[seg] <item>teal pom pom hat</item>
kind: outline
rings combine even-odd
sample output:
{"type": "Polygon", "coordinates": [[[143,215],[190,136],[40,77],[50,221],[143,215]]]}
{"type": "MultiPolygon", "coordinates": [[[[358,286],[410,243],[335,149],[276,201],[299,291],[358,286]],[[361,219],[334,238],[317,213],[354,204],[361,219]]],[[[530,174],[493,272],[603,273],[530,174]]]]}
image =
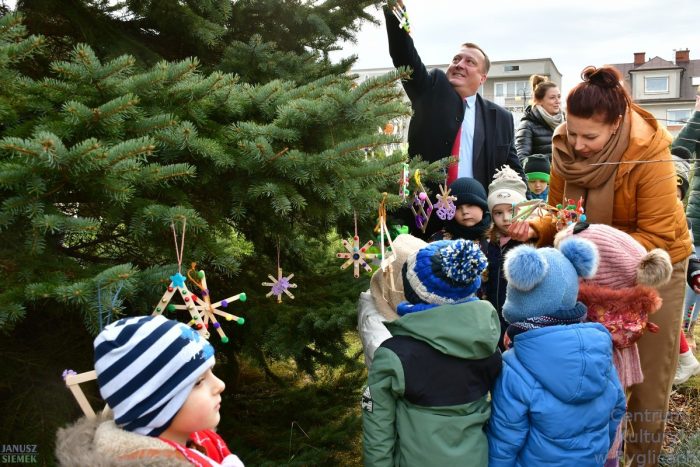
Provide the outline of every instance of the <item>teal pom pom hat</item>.
{"type": "Polygon", "coordinates": [[[481,251],[478,243],[460,238],[459,240],[445,240],[432,243],[410,256],[404,266],[403,275],[404,293],[408,301],[414,304],[421,303],[437,305],[453,304],[463,302],[472,298],[481,285],[481,275],[487,266],[486,257],[481,251]]]}
{"type": "Polygon", "coordinates": [[[519,322],[544,315],[565,320],[575,318],[581,314],[577,301],[579,285],[579,277],[590,278],[595,275],[598,265],[598,253],[594,244],[590,241],[573,237],[563,240],[559,245],[559,249],[551,248],[536,249],[528,245],[522,245],[514,248],[506,254],[504,265],[505,276],[508,281],[506,300],[503,306],[503,316],[510,323],[519,322]]]}

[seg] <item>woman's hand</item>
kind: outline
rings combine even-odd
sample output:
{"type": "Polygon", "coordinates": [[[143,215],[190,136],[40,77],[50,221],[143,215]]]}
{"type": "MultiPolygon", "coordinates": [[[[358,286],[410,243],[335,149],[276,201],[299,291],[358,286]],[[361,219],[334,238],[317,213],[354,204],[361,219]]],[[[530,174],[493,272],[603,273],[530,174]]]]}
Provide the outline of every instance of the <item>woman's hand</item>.
{"type": "Polygon", "coordinates": [[[509,236],[513,239],[517,241],[524,242],[537,238],[537,234],[527,221],[516,221],[509,226],[508,231],[509,236]]]}

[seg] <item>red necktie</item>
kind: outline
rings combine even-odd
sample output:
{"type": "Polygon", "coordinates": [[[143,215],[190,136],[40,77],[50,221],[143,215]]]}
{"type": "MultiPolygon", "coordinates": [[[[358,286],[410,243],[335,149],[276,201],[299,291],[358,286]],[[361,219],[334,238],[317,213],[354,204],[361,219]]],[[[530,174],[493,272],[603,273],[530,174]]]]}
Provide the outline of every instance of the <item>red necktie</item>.
{"type": "MultiPolygon", "coordinates": [[[[447,185],[449,186],[454,180],[458,178],[458,160],[452,163],[448,166],[447,185]]],[[[461,134],[461,125],[459,128],[452,148],[451,155],[458,158],[459,157],[459,153],[461,134]]]]}

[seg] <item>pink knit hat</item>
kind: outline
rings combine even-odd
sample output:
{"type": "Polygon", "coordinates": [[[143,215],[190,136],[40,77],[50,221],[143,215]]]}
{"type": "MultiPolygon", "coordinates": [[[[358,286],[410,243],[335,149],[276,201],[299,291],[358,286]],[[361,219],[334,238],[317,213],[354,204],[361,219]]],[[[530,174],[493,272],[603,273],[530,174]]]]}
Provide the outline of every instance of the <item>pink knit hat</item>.
{"type": "Polygon", "coordinates": [[[647,252],[643,246],[627,233],[604,224],[587,224],[583,222],[578,222],[559,232],[555,239],[555,246],[565,238],[572,235],[589,240],[595,244],[599,252],[600,261],[597,273],[589,282],[608,288],[625,288],[643,285],[657,287],[669,281],[672,271],[671,259],[666,251],[659,249],[655,249],[647,252]]]}

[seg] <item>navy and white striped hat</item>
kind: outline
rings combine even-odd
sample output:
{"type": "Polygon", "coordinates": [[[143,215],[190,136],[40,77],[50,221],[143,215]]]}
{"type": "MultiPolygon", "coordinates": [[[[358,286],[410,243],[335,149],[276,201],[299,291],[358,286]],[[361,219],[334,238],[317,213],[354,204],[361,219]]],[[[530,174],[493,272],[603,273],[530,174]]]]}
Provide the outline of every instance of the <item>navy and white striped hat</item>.
{"type": "Polygon", "coordinates": [[[124,318],[107,326],[94,340],[95,366],[100,393],[114,413],[116,424],[125,430],[149,436],[158,436],[167,428],[188,397],[198,378],[214,365],[214,348],[192,328],[159,315],[124,318]]]}

